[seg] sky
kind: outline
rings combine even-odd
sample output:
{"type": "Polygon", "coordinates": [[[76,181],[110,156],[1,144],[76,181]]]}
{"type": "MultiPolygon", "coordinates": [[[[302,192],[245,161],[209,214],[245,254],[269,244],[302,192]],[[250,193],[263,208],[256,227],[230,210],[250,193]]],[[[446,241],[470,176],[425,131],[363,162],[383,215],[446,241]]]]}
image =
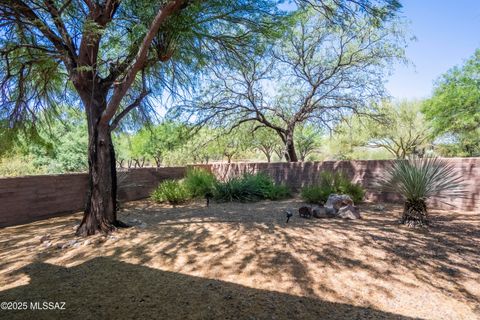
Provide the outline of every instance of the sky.
{"type": "Polygon", "coordinates": [[[413,65],[408,66],[400,65],[395,66],[394,72],[386,86],[391,95],[397,99],[420,99],[429,97],[432,93],[435,80],[453,66],[460,65],[474,54],[475,49],[480,48],[480,0],[400,0],[403,6],[402,15],[410,22],[409,30],[417,39],[408,46],[406,53],[408,58],[413,65]]]}

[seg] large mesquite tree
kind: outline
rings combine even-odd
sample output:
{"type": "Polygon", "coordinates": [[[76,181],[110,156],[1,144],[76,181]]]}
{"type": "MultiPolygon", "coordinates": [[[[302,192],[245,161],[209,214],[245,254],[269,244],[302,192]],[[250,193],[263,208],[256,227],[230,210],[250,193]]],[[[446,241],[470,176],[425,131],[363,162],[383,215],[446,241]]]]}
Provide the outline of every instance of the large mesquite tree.
{"type": "MultiPolygon", "coordinates": [[[[115,156],[111,134],[124,118],[135,114],[135,119],[149,117],[144,107],[150,96],[163,97],[167,88],[173,93],[185,92],[186,88],[175,90],[175,84],[195,79],[196,69],[211,63],[221,64],[230,51],[238,55],[256,45],[260,36],[269,35],[284,23],[279,19],[286,15],[277,8],[282,1],[272,0],[30,0],[0,0],[0,127],[0,134],[9,135],[18,124],[34,123],[44,111],[51,111],[60,102],[81,105],[87,120],[89,143],[88,147],[89,183],[84,217],[77,231],[77,235],[90,235],[99,231],[108,232],[123,225],[116,217],[116,179],[115,156]]],[[[313,5],[318,11],[330,17],[337,13],[341,16],[350,12],[348,0],[328,1],[297,1],[300,6],[313,5]]],[[[365,11],[384,15],[399,4],[396,0],[354,0],[365,11]]]]}
{"type": "Polygon", "coordinates": [[[296,128],[305,123],[310,123],[319,127],[331,127],[345,116],[352,113],[361,114],[370,114],[369,105],[387,95],[384,89],[385,77],[394,61],[404,60],[405,42],[401,26],[398,20],[393,17],[379,21],[360,14],[357,7],[354,15],[345,18],[341,24],[334,24],[327,18],[319,16],[315,10],[309,10],[297,15],[296,23],[263,54],[249,57],[245,60],[239,59],[233,64],[235,68],[217,68],[212,71],[210,82],[197,98],[178,107],[180,111],[189,114],[194,113],[198,122],[217,122],[223,126],[229,123],[233,128],[247,122],[254,122],[260,127],[266,127],[279,136],[285,147],[285,158],[292,162],[299,161],[294,139],[296,128]]]}
{"type": "Polygon", "coordinates": [[[190,67],[204,64],[213,50],[227,52],[251,44],[252,34],[268,32],[281,14],[277,12],[276,1],[197,1],[177,0],[173,1],[67,0],[63,1],[51,0],[39,1],[1,0],[0,4],[1,22],[1,88],[2,118],[8,118],[10,126],[28,119],[34,120],[43,110],[52,108],[58,101],[79,99],[87,117],[89,142],[89,186],[84,218],[76,234],[87,235],[100,231],[108,232],[122,225],[116,218],[116,179],[115,158],[111,132],[127,114],[141,105],[147,95],[153,91],[162,94],[160,83],[168,87],[167,78],[191,71],[190,67]]]}

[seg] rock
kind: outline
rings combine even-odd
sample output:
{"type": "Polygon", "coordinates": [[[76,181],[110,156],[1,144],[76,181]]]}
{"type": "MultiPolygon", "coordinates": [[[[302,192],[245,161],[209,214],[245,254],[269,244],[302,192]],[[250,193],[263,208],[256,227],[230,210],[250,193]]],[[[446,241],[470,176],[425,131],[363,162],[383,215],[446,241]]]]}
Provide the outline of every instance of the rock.
{"type": "Polygon", "coordinates": [[[300,217],[305,218],[311,218],[312,216],[312,208],[308,206],[304,206],[299,208],[299,213],[300,217]]]}
{"type": "Polygon", "coordinates": [[[43,235],[40,239],[40,243],[42,243],[50,240],[50,234],[45,234],[47,235],[43,235]]]}
{"type": "Polygon", "coordinates": [[[50,241],[47,241],[43,242],[44,247],[47,248],[51,247],[52,246],[52,242],[50,241]]]}
{"type": "Polygon", "coordinates": [[[107,238],[113,242],[116,242],[119,238],[115,236],[112,236],[112,235],[107,238]]]}
{"type": "Polygon", "coordinates": [[[326,208],[323,206],[315,206],[312,211],[313,217],[318,218],[328,218],[327,212],[327,208],[326,208]]]}
{"type": "Polygon", "coordinates": [[[91,243],[90,239],[88,239],[84,241],[83,245],[85,246],[90,244],[91,243]]]}
{"type": "Polygon", "coordinates": [[[361,219],[360,211],[359,211],[358,207],[356,207],[352,205],[346,205],[348,206],[341,207],[338,211],[337,215],[339,218],[346,219],[350,219],[354,220],[357,219],[361,219]]]}
{"type": "Polygon", "coordinates": [[[325,207],[326,211],[327,218],[333,218],[337,216],[337,210],[335,208],[331,207],[325,207]]]}
{"type": "Polygon", "coordinates": [[[56,248],[59,249],[63,249],[63,248],[65,244],[65,243],[60,242],[56,244],[56,248]]]}
{"type": "Polygon", "coordinates": [[[67,242],[69,246],[71,246],[75,245],[78,241],[79,240],[74,239],[72,240],[71,240],[67,242]]]}
{"type": "Polygon", "coordinates": [[[385,209],[385,207],[383,205],[379,204],[375,205],[374,205],[372,209],[375,211],[383,212],[385,209]]]}
{"type": "Polygon", "coordinates": [[[353,200],[348,195],[330,194],[325,205],[325,207],[332,207],[337,211],[342,207],[349,205],[354,205],[353,200]]]}
{"type": "Polygon", "coordinates": [[[73,248],[78,248],[81,244],[78,242],[72,245],[73,248]]]}
{"type": "Polygon", "coordinates": [[[144,222],[140,222],[142,223],[138,224],[138,227],[143,229],[147,227],[147,224],[144,222]]]}

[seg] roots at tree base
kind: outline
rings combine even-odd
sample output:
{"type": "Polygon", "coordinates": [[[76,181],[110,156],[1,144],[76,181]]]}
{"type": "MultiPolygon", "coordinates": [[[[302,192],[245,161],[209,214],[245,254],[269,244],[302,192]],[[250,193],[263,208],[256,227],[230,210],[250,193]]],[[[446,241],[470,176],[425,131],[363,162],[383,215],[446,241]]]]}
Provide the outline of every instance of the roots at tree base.
{"type": "Polygon", "coordinates": [[[88,218],[87,219],[85,215],[76,231],[76,236],[88,236],[93,235],[99,233],[107,234],[115,231],[120,228],[127,228],[132,227],[117,219],[112,223],[108,222],[102,218],[102,222],[90,221],[86,221],[95,218],[88,218]]]}
{"type": "Polygon", "coordinates": [[[406,225],[410,227],[427,227],[429,224],[428,216],[427,207],[425,200],[422,199],[418,200],[408,200],[405,202],[403,214],[400,223],[406,225]]]}

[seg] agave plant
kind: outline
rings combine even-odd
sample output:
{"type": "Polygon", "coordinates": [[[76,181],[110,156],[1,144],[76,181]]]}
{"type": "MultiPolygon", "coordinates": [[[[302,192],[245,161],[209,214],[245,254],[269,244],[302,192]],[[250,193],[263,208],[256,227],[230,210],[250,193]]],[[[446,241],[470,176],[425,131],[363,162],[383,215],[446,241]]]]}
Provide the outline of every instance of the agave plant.
{"type": "Polygon", "coordinates": [[[432,197],[445,198],[463,196],[463,188],[462,177],[456,172],[455,168],[451,162],[437,158],[423,158],[421,159],[398,160],[390,167],[386,169],[386,175],[380,179],[380,183],[384,190],[399,193],[405,199],[403,215],[400,222],[409,226],[427,226],[429,222],[428,217],[426,200],[432,197]]]}

